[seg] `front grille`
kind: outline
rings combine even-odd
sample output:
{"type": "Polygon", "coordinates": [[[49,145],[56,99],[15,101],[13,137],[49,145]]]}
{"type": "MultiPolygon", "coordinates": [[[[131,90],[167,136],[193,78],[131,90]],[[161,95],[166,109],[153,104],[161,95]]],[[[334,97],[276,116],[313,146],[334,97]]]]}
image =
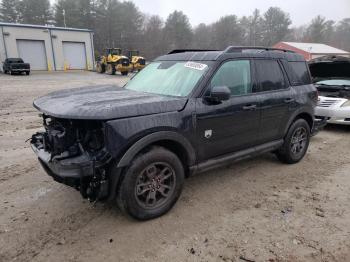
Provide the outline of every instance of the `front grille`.
{"type": "Polygon", "coordinates": [[[319,101],[318,106],[323,107],[330,107],[337,103],[338,101],[339,100],[335,100],[325,99],[326,100],[319,101]]]}

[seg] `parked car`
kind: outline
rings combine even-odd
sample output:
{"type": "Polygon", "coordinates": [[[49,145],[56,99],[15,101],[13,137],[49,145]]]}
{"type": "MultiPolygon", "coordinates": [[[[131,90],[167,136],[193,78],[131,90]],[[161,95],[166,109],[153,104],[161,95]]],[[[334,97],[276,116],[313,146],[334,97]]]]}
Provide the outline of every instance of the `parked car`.
{"type": "Polygon", "coordinates": [[[75,187],[84,196],[91,200],[116,199],[119,207],[134,218],[142,220],[155,218],[169,211],[180,196],[185,178],[193,174],[231,163],[238,160],[273,151],[282,162],[292,164],[299,162],[306,153],[314,123],[314,111],[317,101],[317,92],[311,81],[307,65],[302,56],[289,51],[254,47],[236,47],[232,46],[223,51],[211,51],[177,50],[158,58],[133,77],[123,88],[112,86],[96,86],[55,92],[35,100],[34,105],[42,114],[45,131],[34,134],[31,140],[31,145],[45,171],[57,181],[75,187]]]}
{"type": "Polygon", "coordinates": [[[346,125],[350,125],[350,58],[339,56],[326,56],[309,61],[310,71],[314,82],[319,92],[319,103],[315,110],[316,117],[319,119],[326,119],[328,123],[346,125]]]}
{"type": "Polygon", "coordinates": [[[3,71],[6,75],[6,73],[10,73],[11,75],[15,73],[19,73],[20,74],[24,72],[27,75],[31,74],[30,73],[30,64],[28,63],[24,63],[24,61],[20,58],[7,58],[3,63],[3,71]]]}

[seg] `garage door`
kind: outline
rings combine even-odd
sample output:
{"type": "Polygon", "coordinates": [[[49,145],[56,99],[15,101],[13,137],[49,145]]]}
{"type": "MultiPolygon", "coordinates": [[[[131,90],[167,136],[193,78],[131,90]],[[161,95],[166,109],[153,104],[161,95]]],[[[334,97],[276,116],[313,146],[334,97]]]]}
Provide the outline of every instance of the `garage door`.
{"type": "Polygon", "coordinates": [[[17,40],[17,45],[19,57],[20,56],[26,63],[30,63],[31,69],[34,70],[47,70],[47,61],[44,41],[28,40],[17,40]]]}
{"type": "Polygon", "coordinates": [[[64,55],[65,67],[67,69],[86,69],[86,60],[85,43],[75,42],[63,42],[63,51],[64,55]]]}

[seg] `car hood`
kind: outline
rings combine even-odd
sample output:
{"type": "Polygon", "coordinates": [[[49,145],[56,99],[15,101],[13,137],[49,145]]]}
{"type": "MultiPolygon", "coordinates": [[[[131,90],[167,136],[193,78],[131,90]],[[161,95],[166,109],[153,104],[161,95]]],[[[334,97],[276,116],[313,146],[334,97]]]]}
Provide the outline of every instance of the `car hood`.
{"type": "Polygon", "coordinates": [[[98,86],[79,88],[57,91],[36,99],[33,103],[34,107],[43,113],[57,118],[76,119],[106,120],[120,118],[162,113],[182,110],[187,102],[187,98],[179,98],[146,93],[129,90],[113,85],[98,86]]]}
{"type": "Polygon", "coordinates": [[[341,56],[325,56],[311,60],[308,62],[310,70],[311,75],[314,81],[319,81],[324,79],[339,78],[350,78],[350,58],[345,57],[341,56]]]}

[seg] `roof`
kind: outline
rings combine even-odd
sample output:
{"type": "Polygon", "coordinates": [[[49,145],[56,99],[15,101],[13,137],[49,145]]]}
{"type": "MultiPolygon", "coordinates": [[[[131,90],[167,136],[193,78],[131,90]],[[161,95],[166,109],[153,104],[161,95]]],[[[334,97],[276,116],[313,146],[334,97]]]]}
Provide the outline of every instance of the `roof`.
{"type": "Polygon", "coordinates": [[[324,44],[318,43],[310,43],[292,42],[281,42],[287,45],[291,46],[306,52],[314,54],[349,54],[349,52],[324,44]]]}
{"type": "Polygon", "coordinates": [[[40,25],[24,24],[12,23],[8,23],[0,22],[0,26],[13,27],[32,28],[44,29],[55,30],[72,31],[89,32],[93,32],[92,30],[86,29],[73,28],[65,27],[57,27],[50,25],[40,25]]]}
{"type": "Polygon", "coordinates": [[[190,49],[188,50],[183,50],[180,52],[170,52],[169,54],[161,56],[155,59],[155,61],[217,61],[217,60],[221,61],[226,59],[235,58],[264,58],[281,59],[283,58],[289,61],[305,61],[305,59],[299,54],[293,52],[277,49],[273,49],[258,47],[240,47],[230,46],[224,50],[220,51],[216,51],[200,50],[194,51],[190,49]]]}

